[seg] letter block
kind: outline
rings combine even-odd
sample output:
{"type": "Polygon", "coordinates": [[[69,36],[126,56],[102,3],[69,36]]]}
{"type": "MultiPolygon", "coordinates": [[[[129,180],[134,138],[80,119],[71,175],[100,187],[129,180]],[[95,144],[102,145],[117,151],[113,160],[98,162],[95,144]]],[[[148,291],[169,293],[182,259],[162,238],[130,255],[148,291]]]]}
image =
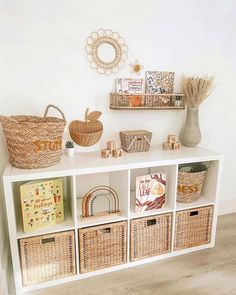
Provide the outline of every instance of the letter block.
{"type": "Polygon", "coordinates": [[[115,141],[107,141],[107,149],[111,151],[118,149],[118,143],[115,141]]]}
{"type": "Polygon", "coordinates": [[[109,151],[111,150],[106,149],[102,149],[101,152],[101,157],[106,159],[111,157],[112,155],[113,154],[109,151]]]}
{"type": "Polygon", "coordinates": [[[112,156],[116,158],[124,156],[123,155],[123,150],[121,149],[117,149],[112,151],[112,156]]]}

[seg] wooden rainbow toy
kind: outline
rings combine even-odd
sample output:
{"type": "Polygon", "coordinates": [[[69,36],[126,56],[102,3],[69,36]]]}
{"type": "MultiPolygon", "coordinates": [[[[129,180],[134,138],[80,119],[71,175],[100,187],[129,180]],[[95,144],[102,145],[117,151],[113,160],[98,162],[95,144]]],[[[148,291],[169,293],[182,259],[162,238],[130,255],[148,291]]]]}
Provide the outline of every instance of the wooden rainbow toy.
{"type": "Polygon", "coordinates": [[[115,190],[110,187],[106,186],[98,186],[91,189],[88,193],[87,192],[83,198],[82,205],[82,214],[81,218],[83,219],[100,217],[102,216],[119,215],[121,214],[119,208],[119,199],[117,194],[115,190]],[[105,198],[107,200],[109,208],[108,211],[103,211],[95,213],[94,212],[93,206],[96,199],[101,197],[105,198]],[[105,191],[109,193],[109,194],[104,195],[104,193],[102,194],[96,194],[100,191],[105,191]]]}

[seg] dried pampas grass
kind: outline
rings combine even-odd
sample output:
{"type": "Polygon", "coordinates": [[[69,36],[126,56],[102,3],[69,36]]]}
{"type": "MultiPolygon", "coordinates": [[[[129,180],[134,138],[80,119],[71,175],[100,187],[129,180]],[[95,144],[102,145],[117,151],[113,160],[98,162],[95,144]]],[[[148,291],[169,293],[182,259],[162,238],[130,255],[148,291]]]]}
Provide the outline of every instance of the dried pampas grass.
{"type": "Polygon", "coordinates": [[[184,77],[183,84],[183,90],[185,97],[185,102],[189,108],[196,108],[210,95],[213,90],[213,87],[214,77],[207,77],[203,78],[199,77],[184,77]]]}

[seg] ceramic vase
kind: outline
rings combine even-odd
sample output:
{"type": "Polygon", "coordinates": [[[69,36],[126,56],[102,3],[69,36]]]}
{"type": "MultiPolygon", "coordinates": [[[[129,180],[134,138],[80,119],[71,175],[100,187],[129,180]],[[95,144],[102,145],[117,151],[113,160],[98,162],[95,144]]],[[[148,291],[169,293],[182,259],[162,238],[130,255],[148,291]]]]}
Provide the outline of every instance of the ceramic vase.
{"type": "Polygon", "coordinates": [[[180,138],[181,144],[185,146],[192,147],[196,146],[201,140],[201,133],[199,125],[199,108],[187,108],[186,118],[185,123],[182,129],[180,134],[180,138]]]}

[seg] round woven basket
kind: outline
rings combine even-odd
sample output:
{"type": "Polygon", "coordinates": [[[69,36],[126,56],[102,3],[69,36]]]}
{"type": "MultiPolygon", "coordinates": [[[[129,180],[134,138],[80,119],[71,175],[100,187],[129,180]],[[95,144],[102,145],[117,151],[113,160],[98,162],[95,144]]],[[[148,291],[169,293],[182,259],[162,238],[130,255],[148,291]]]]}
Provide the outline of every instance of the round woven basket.
{"type": "Polygon", "coordinates": [[[81,146],[85,146],[85,147],[94,145],[95,144],[99,141],[102,135],[103,131],[103,126],[101,122],[99,121],[83,122],[85,121],[74,120],[76,121],[71,122],[69,126],[69,129],[70,135],[74,142],[81,146]]]}
{"type": "Polygon", "coordinates": [[[30,169],[33,168],[42,168],[51,166],[56,164],[60,161],[62,152],[62,137],[66,121],[63,112],[57,107],[53,105],[48,105],[45,111],[44,117],[32,116],[26,115],[6,117],[4,116],[0,116],[0,121],[2,124],[4,133],[6,138],[9,155],[9,159],[13,167],[30,169]],[[59,111],[63,119],[52,117],[47,116],[49,108],[53,108],[59,111]]]}
{"type": "Polygon", "coordinates": [[[204,164],[200,163],[193,163],[188,165],[183,165],[179,168],[185,167],[186,168],[190,168],[190,172],[183,172],[179,171],[178,174],[178,181],[177,198],[177,202],[184,203],[190,203],[196,201],[200,198],[202,188],[207,170],[207,168],[204,164]]]}

